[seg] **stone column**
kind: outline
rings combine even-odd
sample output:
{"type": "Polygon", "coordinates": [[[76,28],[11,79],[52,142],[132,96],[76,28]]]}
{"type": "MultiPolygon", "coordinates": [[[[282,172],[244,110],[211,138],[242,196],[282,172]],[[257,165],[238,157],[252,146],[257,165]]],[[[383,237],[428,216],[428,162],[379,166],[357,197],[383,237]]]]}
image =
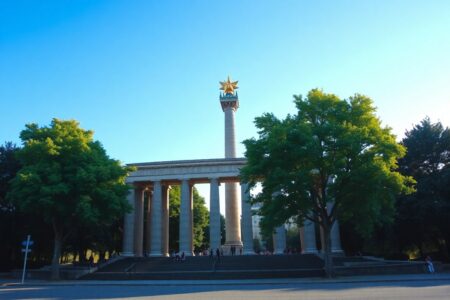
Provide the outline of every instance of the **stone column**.
{"type": "Polygon", "coordinates": [[[220,248],[221,244],[220,218],[220,210],[219,187],[218,178],[211,178],[210,181],[210,248],[214,249],[220,248]]]}
{"type": "Polygon", "coordinates": [[[314,222],[311,221],[306,219],[304,222],[304,226],[300,229],[300,236],[301,240],[302,252],[304,254],[317,254],[318,252],[316,244],[315,226],[314,222]]]}
{"type": "Polygon", "coordinates": [[[243,246],[243,255],[249,255],[254,254],[253,243],[252,214],[250,200],[250,192],[248,189],[248,184],[244,183],[241,183],[241,213],[242,211],[241,223],[243,246]]]}
{"type": "Polygon", "coordinates": [[[235,118],[234,116],[235,112],[235,108],[230,106],[224,109],[225,117],[225,158],[235,158],[236,156],[235,135],[235,118]]]}
{"type": "Polygon", "coordinates": [[[286,231],[284,225],[280,226],[275,229],[275,233],[273,234],[274,250],[274,254],[284,254],[284,251],[286,247],[286,231]]]}
{"type": "Polygon", "coordinates": [[[189,236],[190,242],[190,247],[192,255],[194,255],[193,236],[193,225],[194,227],[193,221],[194,217],[193,216],[193,190],[194,186],[193,185],[189,185],[190,204],[190,212],[189,216],[190,228],[189,234],[191,235],[189,236]]]}
{"type": "Polygon", "coordinates": [[[340,254],[344,252],[343,251],[341,247],[340,232],[339,227],[339,223],[336,219],[331,229],[330,237],[331,239],[331,252],[336,254],[340,254]]]}
{"type": "Polygon", "coordinates": [[[123,245],[122,256],[134,256],[134,236],[135,202],[135,190],[133,186],[129,191],[127,196],[127,200],[132,209],[130,212],[125,214],[124,219],[124,228],[123,241],[123,245]]]}
{"type": "MultiPolygon", "coordinates": [[[[225,244],[229,246],[235,246],[240,247],[242,246],[239,213],[239,196],[237,183],[225,183],[225,200],[226,226],[226,240],[225,244]]],[[[236,103],[232,103],[227,106],[222,106],[225,116],[225,158],[236,158],[235,133],[235,117],[234,117],[237,107],[236,103]]]]}
{"type": "Polygon", "coordinates": [[[150,256],[162,256],[161,249],[161,234],[162,230],[161,226],[162,200],[162,192],[161,181],[153,181],[153,194],[151,210],[151,235],[150,256]]]}
{"type": "Polygon", "coordinates": [[[140,188],[137,192],[137,196],[135,198],[135,233],[134,242],[135,252],[135,256],[142,257],[143,255],[143,251],[144,229],[144,190],[140,188]]]}
{"type": "Polygon", "coordinates": [[[179,246],[179,252],[184,252],[186,256],[193,256],[192,247],[192,229],[191,224],[192,204],[191,189],[189,183],[187,179],[183,179],[181,182],[181,200],[180,215],[179,246]]]}
{"type": "Polygon", "coordinates": [[[162,189],[162,243],[162,255],[167,257],[168,255],[169,257],[169,194],[170,186],[168,185],[164,185],[162,189]]]}
{"type": "Polygon", "coordinates": [[[239,213],[239,198],[238,194],[237,183],[225,183],[225,195],[226,217],[226,240],[225,244],[231,246],[242,247],[241,234],[239,213]]]}
{"type": "Polygon", "coordinates": [[[147,197],[146,202],[147,206],[146,211],[146,216],[145,235],[145,252],[148,256],[150,254],[151,248],[151,210],[152,196],[152,192],[151,190],[147,190],[147,197]]]}

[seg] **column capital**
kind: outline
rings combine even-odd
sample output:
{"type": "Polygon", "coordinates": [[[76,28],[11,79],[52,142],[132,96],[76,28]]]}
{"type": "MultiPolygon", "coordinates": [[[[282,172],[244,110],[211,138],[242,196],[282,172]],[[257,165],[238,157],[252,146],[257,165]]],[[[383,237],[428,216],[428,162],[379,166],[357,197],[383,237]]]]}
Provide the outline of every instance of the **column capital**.
{"type": "Polygon", "coordinates": [[[220,186],[221,185],[220,178],[216,177],[210,177],[208,178],[210,182],[210,183],[214,182],[218,182],[216,183],[220,186]]]}

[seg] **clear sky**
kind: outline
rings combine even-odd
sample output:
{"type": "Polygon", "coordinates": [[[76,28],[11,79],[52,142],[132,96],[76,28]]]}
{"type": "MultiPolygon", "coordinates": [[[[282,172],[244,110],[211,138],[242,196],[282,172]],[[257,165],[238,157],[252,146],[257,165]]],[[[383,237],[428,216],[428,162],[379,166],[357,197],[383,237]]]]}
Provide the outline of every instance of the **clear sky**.
{"type": "MultiPolygon", "coordinates": [[[[77,119],[83,128],[95,130],[95,138],[101,141],[110,156],[125,163],[224,157],[224,117],[219,104],[219,82],[229,75],[239,82],[240,107],[236,114],[237,137],[238,141],[257,135],[252,120],[266,111],[281,117],[294,112],[293,94],[304,94],[316,87],[343,97],[358,93],[366,94],[374,100],[379,116],[399,137],[426,116],[447,126],[450,122],[450,1],[288,1],[207,1],[116,1],[70,0],[40,1],[2,0],[0,6],[0,142],[9,141],[20,143],[18,136],[26,123],[34,122],[47,126],[52,118],[77,119]]],[[[238,155],[243,155],[245,147],[238,143],[238,155]]]]}

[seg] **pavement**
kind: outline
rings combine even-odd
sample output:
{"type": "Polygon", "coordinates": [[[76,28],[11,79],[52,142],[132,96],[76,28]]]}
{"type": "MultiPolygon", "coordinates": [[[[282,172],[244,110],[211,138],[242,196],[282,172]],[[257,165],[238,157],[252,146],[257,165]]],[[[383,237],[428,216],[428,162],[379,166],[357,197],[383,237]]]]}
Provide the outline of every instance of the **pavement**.
{"type": "MultiPolygon", "coordinates": [[[[34,280],[26,280],[23,286],[207,286],[230,285],[234,286],[243,285],[280,285],[293,284],[312,285],[330,284],[366,283],[401,282],[424,282],[431,281],[450,282],[450,273],[436,273],[432,274],[412,274],[390,275],[351,276],[347,277],[323,278],[285,278],[263,279],[216,280],[128,280],[124,281],[76,280],[67,281],[67,280],[56,281],[34,280]]],[[[0,290],[5,287],[22,286],[19,279],[0,278],[0,290]]]]}

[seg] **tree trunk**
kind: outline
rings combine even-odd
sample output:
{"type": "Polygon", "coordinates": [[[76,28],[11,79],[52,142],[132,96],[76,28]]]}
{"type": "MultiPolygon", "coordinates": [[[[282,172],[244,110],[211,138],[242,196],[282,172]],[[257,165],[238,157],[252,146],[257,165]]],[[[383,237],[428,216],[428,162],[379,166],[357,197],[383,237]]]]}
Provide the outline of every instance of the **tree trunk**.
{"type": "Polygon", "coordinates": [[[52,261],[51,266],[51,279],[54,280],[59,280],[60,278],[60,264],[59,262],[61,254],[62,245],[63,239],[61,231],[54,228],[54,245],[52,261]]]}
{"type": "Polygon", "coordinates": [[[334,271],[331,252],[331,239],[330,235],[331,231],[331,227],[327,227],[329,228],[323,228],[324,240],[323,251],[324,249],[324,258],[325,274],[327,278],[331,278],[334,277],[334,271]]]}

